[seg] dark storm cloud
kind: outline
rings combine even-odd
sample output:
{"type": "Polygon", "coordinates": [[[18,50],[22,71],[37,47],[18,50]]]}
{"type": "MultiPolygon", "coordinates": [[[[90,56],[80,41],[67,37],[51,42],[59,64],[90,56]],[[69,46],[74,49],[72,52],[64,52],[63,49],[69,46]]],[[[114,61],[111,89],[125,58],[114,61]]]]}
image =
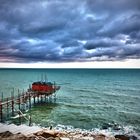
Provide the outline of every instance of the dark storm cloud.
{"type": "Polygon", "coordinates": [[[120,46],[124,43],[121,43],[121,42],[117,40],[113,40],[109,38],[105,38],[101,39],[98,39],[86,41],[88,42],[85,44],[85,48],[89,50],[97,48],[111,47],[116,46],[120,46]]]}
{"type": "Polygon", "coordinates": [[[32,0],[0,0],[0,62],[44,62],[48,61],[55,62],[83,61],[105,61],[110,60],[110,61],[130,59],[140,59],[140,0],[116,0],[118,1],[110,0],[107,1],[103,0],[37,0],[36,1],[32,0]]]}

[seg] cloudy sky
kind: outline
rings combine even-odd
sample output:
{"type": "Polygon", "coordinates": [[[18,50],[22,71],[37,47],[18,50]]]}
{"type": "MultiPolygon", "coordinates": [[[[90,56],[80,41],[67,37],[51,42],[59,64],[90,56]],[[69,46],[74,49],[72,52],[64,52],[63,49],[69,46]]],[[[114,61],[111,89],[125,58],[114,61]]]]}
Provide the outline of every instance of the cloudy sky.
{"type": "Polygon", "coordinates": [[[85,67],[134,67],[140,67],[140,0],[0,0],[0,67],[85,67]]]}

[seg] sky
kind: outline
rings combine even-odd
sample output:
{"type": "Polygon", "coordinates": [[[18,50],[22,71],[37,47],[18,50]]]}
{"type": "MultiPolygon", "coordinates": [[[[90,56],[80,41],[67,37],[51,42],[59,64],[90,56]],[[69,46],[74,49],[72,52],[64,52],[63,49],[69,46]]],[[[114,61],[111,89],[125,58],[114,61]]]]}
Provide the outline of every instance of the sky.
{"type": "Polygon", "coordinates": [[[75,68],[140,68],[140,0],[70,0],[0,0],[0,67],[13,68],[13,67],[26,68],[75,68]]]}

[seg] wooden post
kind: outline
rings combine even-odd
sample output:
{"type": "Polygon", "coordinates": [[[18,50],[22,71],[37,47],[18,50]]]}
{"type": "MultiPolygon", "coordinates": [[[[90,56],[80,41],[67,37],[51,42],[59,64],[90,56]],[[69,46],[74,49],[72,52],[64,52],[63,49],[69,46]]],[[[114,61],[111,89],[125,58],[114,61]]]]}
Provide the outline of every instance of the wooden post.
{"type": "Polygon", "coordinates": [[[54,94],[54,104],[56,101],[56,94],[54,94]]]}
{"type": "Polygon", "coordinates": [[[50,103],[50,96],[48,96],[48,103],[50,103]]]}
{"type": "Polygon", "coordinates": [[[22,94],[22,110],[25,111],[25,102],[24,95],[24,91],[22,94]]]}
{"type": "Polygon", "coordinates": [[[9,114],[8,104],[9,106],[8,101],[8,97],[7,100],[7,104],[6,102],[7,106],[7,116],[8,118],[9,114]]]}
{"type": "Polygon", "coordinates": [[[31,96],[29,92],[29,109],[31,109],[31,96]]]}
{"type": "Polygon", "coordinates": [[[26,91],[25,95],[26,99],[26,110],[28,107],[28,96],[26,91]]]}
{"type": "Polygon", "coordinates": [[[54,87],[53,93],[57,92],[56,91],[56,84],[54,80],[54,85],[53,89],[54,87]]]}
{"type": "Polygon", "coordinates": [[[12,97],[12,101],[11,104],[12,102],[11,108],[12,106],[12,116],[14,116],[14,97],[12,97]]]}
{"type": "Polygon", "coordinates": [[[21,124],[21,116],[20,109],[18,113],[19,115],[19,124],[21,124]]]}
{"type": "Polygon", "coordinates": [[[45,95],[45,104],[46,102],[46,93],[45,95]]]}
{"type": "Polygon", "coordinates": [[[3,102],[3,91],[1,97],[1,102],[3,102]]]}
{"type": "Polygon", "coordinates": [[[14,116],[14,92],[11,92],[11,106],[12,112],[12,116],[14,116]]]}
{"type": "Polygon", "coordinates": [[[18,99],[19,111],[20,109],[20,95],[18,90],[18,99]]]}
{"type": "Polygon", "coordinates": [[[29,126],[31,126],[31,115],[29,115],[29,126]]]}
{"type": "Polygon", "coordinates": [[[39,94],[37,94],[38,102],[39,104],[39,94]]]}
{"type": "Polygon", "coordinates": [[[0,121],[2,122],[3,121],[3,117],[2,106],[2,102],[0,100],[0,121]]]}
{"type": "Polygon", "coordinates": [[[41,104],[43,101],[43,99],[41,94],[41,104]]]}
{"type": "Polygon", "coordinates": [[[49,98],[48,100],[48,94],[46,98],[47,104],[48,102],[49,98]]]}
{"type": "Polygon", "coordinates": [[[34,106],[35,104],[35,94],[33,95],[34,101],[34,106]]]}
{"type": "Polygon", "coordinates": [[[52,95],[50,95],[49,98],[49,102],[52,103],[52,95]]]}
{"type": "Polygon", "coordinates": [[[14,87],[12,92],[13,94],[14,97],[14,87]]]}
{"type": "Polygon", "coordinates": [[[24,103],[25,102],[24,97],[24,93],[22,93],[22,103],[24,103]]]}

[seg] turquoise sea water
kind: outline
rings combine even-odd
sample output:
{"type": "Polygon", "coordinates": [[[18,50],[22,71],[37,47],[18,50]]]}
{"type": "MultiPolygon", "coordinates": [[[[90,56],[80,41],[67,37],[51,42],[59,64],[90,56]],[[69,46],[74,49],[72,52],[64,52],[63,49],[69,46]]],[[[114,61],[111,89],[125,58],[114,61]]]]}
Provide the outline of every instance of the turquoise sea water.
{"type": "Polygon", "coordinates": [[[41,74],[47,74],[49,81],[56,81],[57,84],[61,85],[61,89],[57,93],[57,102],[54,104],[45,104],[36,106],[31,109],[29,113],[31,113],[33,122],[42,126],[47,126],[51,125],[56,126],[60,126],[66,129],[69,127],[73,128],[77,128],[89,130],[93,129],[110,129],[114,130],[119,129],[126,131],[130,131],[129,130],[138,134],[140,133],[140,69],[0,69],[0,95],[3,91],[5,97],[10,96],[10,92],[14,89],[16,94],[17,89],[26,90],[30,84],[34,81],[40,80],[41,74]]]}

